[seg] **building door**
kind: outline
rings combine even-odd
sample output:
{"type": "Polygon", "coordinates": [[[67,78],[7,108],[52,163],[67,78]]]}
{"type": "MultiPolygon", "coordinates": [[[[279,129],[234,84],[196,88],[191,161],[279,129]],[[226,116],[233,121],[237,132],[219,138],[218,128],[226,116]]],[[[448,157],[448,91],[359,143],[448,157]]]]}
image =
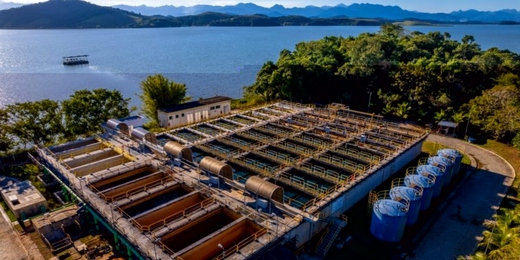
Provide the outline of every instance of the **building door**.
{"type": "Polygon", "coordinates": [[[193,123],[194,119],[193,121],[193,114],[189,114],[185,115],[187,116],[187,122],[188,124],[193,123]]]}
{"type": "Polygon", "coordinates": [[[195,122],[197,122],[201,120],[201,112],[196,112],[195,115],[195,122]]]}
{"type": "Polygon", "coordinates": [[[208,119],[209,117],[209,112],[206,110],[204,111],[203,112],[202,118],[204,119],[208,119]]]}
{"type": "Polygon", "coordinates": [[[225,114],[229,113],[229,109],[228,105],[224,105],[223,107],[224,113],[225,114]]]}

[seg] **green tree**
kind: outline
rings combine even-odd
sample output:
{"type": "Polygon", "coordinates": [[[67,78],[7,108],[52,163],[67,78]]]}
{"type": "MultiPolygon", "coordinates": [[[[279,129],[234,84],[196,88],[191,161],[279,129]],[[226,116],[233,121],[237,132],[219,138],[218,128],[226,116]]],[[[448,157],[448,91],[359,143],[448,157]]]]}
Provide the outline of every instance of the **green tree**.
{"type": "Polygon", "coordinates": [[[520,149],[520,132],[517,132],[517,133],[513,139],[512,140],[512,144],[515,148],[520,149]]]}
{"type": "Polygon", "coordinates": [[[463,120],[468,116],[462,112],[459,112],[455,114],[451,117],[454,123],[455,123],[459,124],[465,121],[463,120]]]}
{"type": "Polygon", "coordinates": [[[27,149],[28,145],[40,143],[43,144],[56,141],[63,129],[61,111],[58,102],[46,99],[40,101],[17,103],[9,105],[6,108],[8,116],[8,124],[6,127],[8,132],[20,140],[27,149]]]}
{"type": "Polygon", "coordinates": [[[130,115],[130,110],[128,106],[131,98],[124,98],[119,90],[114,90],[101,89],[87,90],[85,89],[76,91],[71,95],[69,99],[62,101],[62,108],[67,132],[67,136],[74,136],[97,132],[100,130],[100,124],[107,121],[109,119],[126,117],[130,115]]]}
{"type": "Polygon", "coordinates": [[[0,109],[0,154],[4,153],[12,149],[16,144],[12,135],[10,134],[8,126],[9,124],[9,114],[7,110],[5,109],[0,109]]]}
{"type": "Polygon", "coordinates": [[[496,138],[502,137],[508,133],[515,133],[520,131],[520,89],[515,86],[498,86],[485,91],[482,95],[473,99],[469,102],[469,106],[471,109],[471,120],[472,124],[479,126],[485,131],[492,134],[496,138]]]}
{"type": "Polygon", "coordinates": [[[141,94],[139,96],[142,101],[142,112],[150,119],[152,124],[159,125],[157,110],[159,108],[167,106],[180,104],[189,100],[189,97],[186,96],[186,85],[174,82],[159,74],[151,76],[148,76],[145,80],[140,83],[141,94]]]}

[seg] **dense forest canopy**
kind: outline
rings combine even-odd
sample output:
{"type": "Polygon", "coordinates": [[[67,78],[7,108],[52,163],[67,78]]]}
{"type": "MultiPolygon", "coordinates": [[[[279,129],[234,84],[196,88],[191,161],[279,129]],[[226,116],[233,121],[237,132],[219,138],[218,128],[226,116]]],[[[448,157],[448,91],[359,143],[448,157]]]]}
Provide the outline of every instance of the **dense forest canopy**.
{"type": "MultiPolygon", "coordinates": [[[[428,33],[414,32],[405,33],[404,27],[391,24],[382,25],[379,33],[364,33],[356,37],[326,37],[320,40],[296,44],[294,51],[282,50],[278,61],[265,63],[258,74],[254,84],[245,88],[245,97],[254,97],[266,101],[282,99],[306,103],[326,104],[332,102],[344,103],[355,109],[415,120],[428,123],[444,119],[461,122],[470,117],[469,111],[473,109],[472,115],[480,114],[473,110],[482,108],[470,108],[470,100],[480,96],[500,83],[503,78],[517,78],[520,73],[520,56],[510,51],[493,48],[483,51],[472,36],[466,34],[461,41],[452,40],[450,33],[432,32],[428,33]]],[[[520,130],[519,124],[514,124],[506,130],[498,133],[490,133],[497,137],[501,137],[516,129],[520,130]]],[[[509,102],[510,106],[519,103],[517,99],[509,102]]],[[[507,85],[515,86],[514,82],[507,85]]]]}

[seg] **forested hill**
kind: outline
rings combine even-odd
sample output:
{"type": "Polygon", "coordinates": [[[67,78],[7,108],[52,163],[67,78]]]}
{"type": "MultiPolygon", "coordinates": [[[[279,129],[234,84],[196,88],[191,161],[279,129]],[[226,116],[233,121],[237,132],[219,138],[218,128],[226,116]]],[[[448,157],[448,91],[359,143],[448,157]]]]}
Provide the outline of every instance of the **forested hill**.
{"type": "Polygon", "coordinates": [[[109,7],[103,7],[86,2],[77,0],[50,0],[50,1],[34,4],[27,5],[20,7],[0,11],[0,28],[22,28],[26,29],[55,28],[116,28],[139,27],[145,27],[150,26],[154,27],[177,26],[174,22],[166,19],[157,19],[153,17],[149,17],[118,9],[109,7]]]}
{"type": "Polygon", "coordinates": [[[318,41],[304,42],[297,44],[294,51],[282,50],[277,61],[265,63],[259,72],[255,83],[246,88],[244,102],[258,101],[262,102],[283,99],[306,103],[328,104],[335,101],[347,104],[354,109],[382,114],[402,120],[412,120],[427,123],[443,120],[448,120],[460,123],[469,118],[472,124],[477,125],[494,137],[506,138],[520,131],[520,54],[494,48],[482,51],[472,36],[464,36],[461,42],[451,39],[449,33],[433,32],[425,34],[418,32],[404,33],[403,27],[388,24],[382,26],[380,33],[364,33],[356,37],[327,37],[318,41]]]}
{"type": "Polygon", "coordinates": [[[317,25],[321,26],[332,25],[378,25],[393,21],[378,19],[353,19],[344,17],[326,18],[309,18],[301,16],[291,16],[269,17],[265,15],[234,15],[211,12],[188,16],[176,17],[154,16],[146,16],[115,8],[98,6],[84,1],[76,0],[52,0],[48,1],[0,11],[0,28],[46,29],[61,28],[124,28],[147,27],[168,27],[191,26],[308,26],[317,25]]]}

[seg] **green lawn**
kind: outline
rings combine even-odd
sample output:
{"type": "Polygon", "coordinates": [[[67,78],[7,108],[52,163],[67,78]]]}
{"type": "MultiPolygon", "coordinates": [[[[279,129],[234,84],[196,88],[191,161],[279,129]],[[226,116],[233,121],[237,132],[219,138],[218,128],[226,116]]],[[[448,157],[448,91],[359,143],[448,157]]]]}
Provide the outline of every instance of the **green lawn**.
{"type": "Polygon", "coordinates": [[[518,177],[520,166],[520,150],[517,149],[510,145],[505,144],[492,140],[487,140],[487,143],[483,145],[479,145],[483,148],[492,151],[496,153],[502,157],[510,163],[516,171],[516,175],[513,184],[514,188],[518,189],[520,184],[520,178],[518,177]]]}
{"type": "MultiPolygon", "coordinates": [[[[438,150],[446,147],[437,143],[428,141],[425,141],[423,144],[422,148],[422,152],[430,154],[430,156],[436,155],[438,150]]],[[[469,158],[466,154],[463,154],[462,163],[463,164],[470,165],[471,163],[470,159],[469,158]]]]}
{"type": "Polygon", "coordinates": [[[16,217],[10,209],[8,208],[6,202],[2,200],[1,202],[0,200],[0,204],[1,206],[4,210],[11,221],[16,221],[17,219],[16,217]]]}

